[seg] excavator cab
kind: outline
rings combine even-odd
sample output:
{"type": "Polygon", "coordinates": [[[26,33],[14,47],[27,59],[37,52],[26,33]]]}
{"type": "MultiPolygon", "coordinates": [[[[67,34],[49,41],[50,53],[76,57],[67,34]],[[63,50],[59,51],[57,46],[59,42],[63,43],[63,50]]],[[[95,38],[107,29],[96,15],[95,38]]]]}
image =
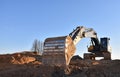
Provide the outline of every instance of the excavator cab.
{"type": "Polygon", "coordinates": [[[100,42],[101,46],[101,51],[110,51],[109,48],[109,42],[110,38],[104,37],[103,39],[102,37],[100,41],[102,42],[100,42]]]}

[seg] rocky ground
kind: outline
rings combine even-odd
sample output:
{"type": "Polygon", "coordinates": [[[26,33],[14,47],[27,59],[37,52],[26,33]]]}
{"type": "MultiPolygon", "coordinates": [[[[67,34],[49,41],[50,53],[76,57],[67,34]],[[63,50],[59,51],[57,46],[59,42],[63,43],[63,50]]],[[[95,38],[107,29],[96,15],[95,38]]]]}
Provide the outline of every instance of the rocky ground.
{"type": "Polygon", "coordinates": [[[82,60],[82,58],[75,58],[71,60],[70,65],[65,68],[58,66],[47,66],[43,65],[41,61],[42,57],[38,55],[35,54],[37,53],[23,52],[25,53],[20,53],[10,54],[0,55],[0,77],[120,77],[120,60],[98,60],[100,61],[92,60],[82,60]]]}

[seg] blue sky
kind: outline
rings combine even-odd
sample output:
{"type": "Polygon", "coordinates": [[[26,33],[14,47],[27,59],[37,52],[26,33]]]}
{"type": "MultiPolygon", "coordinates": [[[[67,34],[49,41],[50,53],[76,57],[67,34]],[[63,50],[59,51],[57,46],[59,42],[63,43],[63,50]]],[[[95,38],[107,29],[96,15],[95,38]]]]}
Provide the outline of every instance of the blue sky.
{"type": "MultiPolygon", "coordinates": [[[[112,49],[112,58],[115,59],[120,59],[120,36],[119,32],[120,26],[120,0],[0,0],[0,54],[7,53],[12,53],[31,49],[34,39],[38,39],[39,40],[44,41],[44,39],[48,37],[52,37],[68,35],[75,28],[80,25],[92,28],[98,33],[98,37],[109,37],[111,38],[110,42],[112,49]]],[[[76,54],[79,54],[81,57],[84,52],[87,52],[87,47],[86,47],[89,43],[90,39],[86,38],[88,39],[84,39],[78,43],[77,48],[76,54]]]]}

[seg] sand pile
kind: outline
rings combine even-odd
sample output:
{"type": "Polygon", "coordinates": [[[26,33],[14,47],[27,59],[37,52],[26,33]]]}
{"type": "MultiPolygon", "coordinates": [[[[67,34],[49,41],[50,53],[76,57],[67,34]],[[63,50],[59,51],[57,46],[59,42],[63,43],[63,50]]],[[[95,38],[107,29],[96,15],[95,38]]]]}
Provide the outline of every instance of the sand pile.
{"type": "Polygon", "coordinates": [[[0,63],[4,63],[15,64],[23,64],[32,62],[36,60],[36,58],[29,54],[20,53],[16,53],[14,54],[10,54],[4,55],[0,55],[0,63]]]}

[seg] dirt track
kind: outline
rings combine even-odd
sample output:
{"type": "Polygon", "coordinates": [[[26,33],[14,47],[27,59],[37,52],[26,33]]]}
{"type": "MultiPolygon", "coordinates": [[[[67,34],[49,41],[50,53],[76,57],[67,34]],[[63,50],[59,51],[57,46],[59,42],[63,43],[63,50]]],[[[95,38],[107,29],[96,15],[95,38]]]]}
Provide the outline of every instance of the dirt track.
{"type": "Polygon", "coordinates": [[[33,53],[18,53],[20,54],[4,55],[0,55],[0,77],[120,77],[120,60],[111,60],[113,61],[107,60],[96,61],[86,60],[72,60],[70,64],[70,65],[65,68],[64,69],[58,66],[46,66],[41,63],[41,56],[37,55],[36,55],[33,53]]]}

